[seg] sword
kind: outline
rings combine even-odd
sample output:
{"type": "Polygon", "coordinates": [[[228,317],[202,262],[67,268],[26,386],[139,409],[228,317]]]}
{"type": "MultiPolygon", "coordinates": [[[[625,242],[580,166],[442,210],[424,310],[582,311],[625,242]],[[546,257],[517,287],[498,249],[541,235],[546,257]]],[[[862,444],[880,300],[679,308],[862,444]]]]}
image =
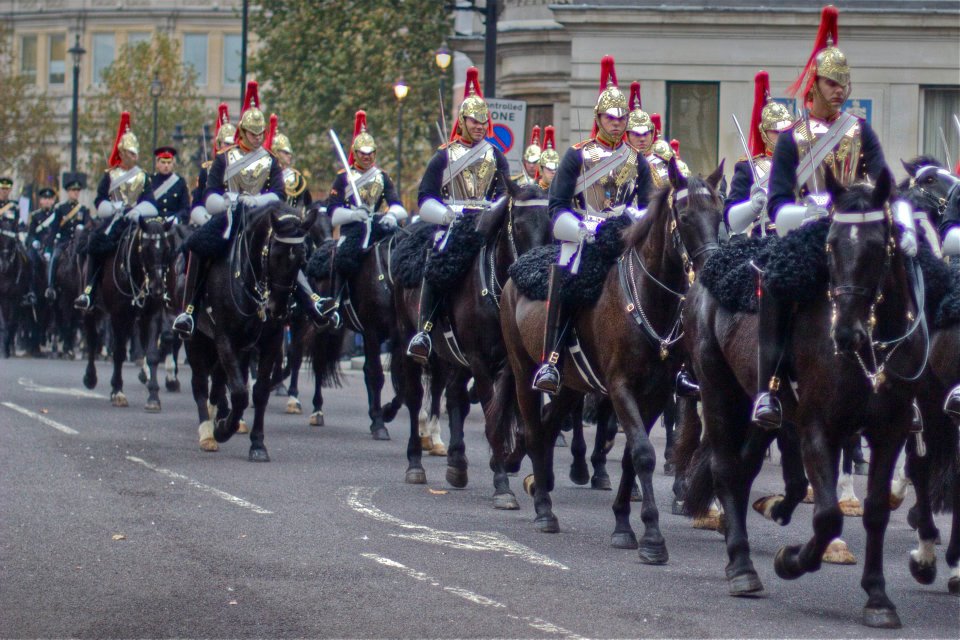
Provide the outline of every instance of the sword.
{"type": "Polygon", "coordinates": [[[958,133],[959,136],[960,134],[960,118],[958,118],[957,114],[953,114],[952,118],[958,133]]]}
{"type": "MultiPolygon", "coordinates": [[[[739,122],[735,114],[731,114],[733,120],[738,133],[738,136],[746,155],[747,161],[752,173],[755,188],[763,190],[760,186],[759,177],[753,159],[752,154],[748,146],[743,132],[739,122]]],[[[761,236],[766,236],[766,225],[763,219],[765,217],[766,211],[761,212],[760,228],[761,230],[761,236]]]]}
{"type": "MultiPolygon", "coordinates": [[[[810,126],[809,113],[808,109],[804,108],[803,113],[804,121],[807,133],[807,149],[808,155],[812,150],[812,144],[813,134],[810,126]]],[[[814,186],[814,192],[819,195],[820,191],[817,179],[817,171],[815,168],[812,175],[814,186]]]]}
{"type": "Polygon", "coordinates": [[[948,166],[951,161],[951,156],[948,144],[945,136],[944,129],[941,127],[938,128],[940,140],[944,148],[945,156],[948,166]]]}
{"type": "MultiPolygon", "coordinates": [[[[447,129],[445,117],[443,95],[438,88],[440,112],[440,123],[438,123],[438,131],[441,135],[441,145],[445,144],[449,139],[447,135],[447,129]],[[442,123],[442,129],[439,127],[442,123]]],[[[453,181],[452,169],[450,166],[450,158],[448,152],[447,165],[447,175],[449,187],[449,191],[452,203],[456,203],[455,191],[453,181]]]]}
{"type": "MultiPolygon", "coordinates": [[[[353,177],[342,146],[334,130],[330,129],[329,134],[339,158],[344,168],[346,177],[350,185],[355,205],[359,209],[363,207],[355,181],[353,177]]],[[[368,249],[372,231],[372,218],[368,216],[366,224],[365,236],[360,249],[368,249]]]]}

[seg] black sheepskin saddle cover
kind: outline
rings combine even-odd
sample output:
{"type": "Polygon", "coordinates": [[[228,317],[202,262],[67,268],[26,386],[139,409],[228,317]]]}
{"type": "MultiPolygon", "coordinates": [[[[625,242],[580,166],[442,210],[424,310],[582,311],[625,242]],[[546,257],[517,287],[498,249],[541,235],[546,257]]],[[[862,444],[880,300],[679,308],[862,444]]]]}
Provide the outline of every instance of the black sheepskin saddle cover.
{"type": "Polygon", "coordinates": [[[349,278],[358,273],[370,248],[378,242],[392,235],[397,229],[385,229],[379,224],[380,216],[376,216],[371,229],[371,238],[367,249],[361,248],[366,231],[366,224],[356,222],[343,225],[340,230],[341,238],[336,247],[334,258],[334,268],[341,274],[349,278]]]}
{"type": "Polygon", "coordinates": [[[331,269],[335,251],[336,251],[337,240],[333,239],[326,239],[318,245],[311,255],[304,272],[308,277],[318,281],[329,279],[331,275],[331,269]]]}
{"type": "Polygon", "coordinates": [[[421,280],[426,279],[432,286],[441,291],[455,287],[462,279],[487,239],[483,234],[475,230],[476,219],[480,212],[470,212],[462,215],[448,231],[450,235],[443,251],[439,251],[433,245],[434,234],[438,229],[437,225],[419,222],[409,227],[410,233],[398,243],[391,260],[395,281],[405,288],[414,288],[420,285],[421,280]]]}
{"type": "Polygon", "coordinates": [[[120,241],[124,233],[130,226],[131,222],[125,219],[121,219],[116,221],[109,233],[105,232],[111,223],[105,220],[102,225],[88,234],[86,245],[79,251],[80,255],[84,255],[88,254],[97,257],[105,256],[114,253],[119,247],[120,241]]]}
{"type": "Polygon", "coordinates": [[[218,214],[212,216],[208,221],[194,231],[185,241],[182,246],[182,251],[188,251],[205,258],[216,258],[224,256],[228,253],[232,237],[236,233],[239,217],[234,214],[234,226],[231,230],[231,237],[225,239],[223,235],[228,221],[226,214],[218,214]]]}
{"type": "MultiPolygon", "coordinates": [[[[598,225],[595,243],[585,244],[578,274],[574,275],[565,269],[561,271],[563,278],[560,291],[562,304],[578,307],[589,307],[596,303],[602,292],[604,282],[610,269],[624,251],[622,233],[633,221],[627,216],[617,216],[598,225]]],[[[509,275],[521,293],[530,300],[546,300],[548,291],[548,280],[551,265],[556,264],[559,256],[560,247],[557,243],[535,248],[523,254],[509,269],[509,275]]]]}
{"type": "Polygon", "coordinates": [[[942,329],[960,324],[960,264],[947,265],[933,256],[932,252],[926,252],[930,259],[920,262],[924,275],[928,301],[927,299],[928,318],[934,329],[942,329]],[[936,268],[935,272],[931,266],[936,268]]]}
{"type": "Polygon", "coordinates": [[[419,221],[404,228],[404,236],[397,242],[391,257],[391,267],[395,282],[404,288],[414,288],[420,285],[423,275],[427,252],[432,242],[437,226],[423,221],[419,221]]]}

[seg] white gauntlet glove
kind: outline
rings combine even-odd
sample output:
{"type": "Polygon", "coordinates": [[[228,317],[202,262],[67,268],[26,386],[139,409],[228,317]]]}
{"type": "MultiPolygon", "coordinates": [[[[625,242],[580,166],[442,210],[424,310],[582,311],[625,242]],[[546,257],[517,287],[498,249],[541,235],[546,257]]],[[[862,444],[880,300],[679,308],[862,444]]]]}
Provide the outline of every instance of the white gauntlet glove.
{"type": "Polygon", "coordinates": [[[759,216],[765,209],[767,205],[767,195],[759,186],[754,185],[751,191],[750,200],[752,210],[755,216],[759,216]]]}
{"type": "Polygon", "coordinates": [[[397,220],[392,213],[387,213],[382,216],[379,223],[382,228],[390,230],[391,229],[395,229],[398,225],[397,220]]]}
{"type": "Polygon", "coordinates": [[[239,196],[238,201],[246,207],[251,208],[257,206],[257,201],[255,197],[251,195],[247,194],[243,194],[239,196]]]}

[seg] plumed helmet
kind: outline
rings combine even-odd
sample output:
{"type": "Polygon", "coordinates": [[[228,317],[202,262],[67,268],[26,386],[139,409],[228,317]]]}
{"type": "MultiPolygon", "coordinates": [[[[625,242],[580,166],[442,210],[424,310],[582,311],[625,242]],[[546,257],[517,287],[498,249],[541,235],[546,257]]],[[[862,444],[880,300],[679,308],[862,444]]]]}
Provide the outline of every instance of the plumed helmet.
{"type": "Polygon", "coordinates": [[[772,150],[773,145],[767,132],[772,131],[780,132],[789,128],[792,123],[792,119],[786,107],[772,99],[769,86],[769,74],[765,71],[759,71],[755,77],[755,91],[753,108],[751,117],[749,146],[751,154],[755,156],[760,155],[772,150]]]}
{"type": "Polygon", "coordinates": [[[556,171],[558,169],[561,158],[556,148],[555,135],[555,128],[549,124],[544,130],[543,149],[540,155],[538,163],[540,169],[548,169],[556,171]]]}
{"type": "Polygon", "coordinates": [[[366,111],[360,110],[355,113],[355,120],[353,138],[348,159],[348,164],[353,166],[354,158],[354,153],[358,152],[368,154],[376,151],[376,143],[374,137],[367,130],[366,111]]]}
{"type": "Polygon", "coordinates": [[[537,124],[533,127],[529,145],[524,149],[523,158],[524,161],[530,163],[536,163],[539,161],[542,151],[540,140],[541,129],[537,124]]]}
{"type": "Polygon", "coordinates": [[[218,115],[215,127],[214,152],[218,151],[226,147],[235,144],[236,126],[231,123],[229,117],[229,113],[227,104],[221,103],[218,109],[218,115]]]}
{"type": "Polygon", "coordinates": [[[469,117],[481,123],[486,123],[488,127],[488,135],[492,135],[493,131],[488,105],[483,98],[479,81],[479,73],[477,67],[469,67],[466,73],[466,82],[464,90],[464,99],[460,106],[457,123],[451,135],[451,141],[459,134],[463,135],[465,131],[465,119],[469,117]]]}
{"type": "Polygon", "coordinates": [[[629,110],[627,99],[618,87],[614,60],[613,56],[604,56],[601,61],[601,73],[600,90],[594,111],[596,118],[603,114],[618,118],[626,116],[629,110]]]}
{"type": "Polygon", "coordinates": [[[817,77],[824,77],[834,81],[846,88],[848,95],[850,90],[850,69],[844,53],[836,46],[838,42],[838,27],[839,13],[836,7],[832,5],[828,5],[822,10],[820,23],[812,52],[802,72],[788,89],[788,95],[806,97],[814,86],[817,77]]]}
{"type": "Polygon", "coordinates": [[[273,137],[271,149],[275,152],[285,152],[293,155],[294,152],[290,143],[288,136],[282,133],[278,133],[273,137]]]}
{"type": "Polygon", "coordinates": [[[641,88],[640,82],[634,81],[631,85],[629,101],[630,112],[627,125],[627,131],[639,134],[644,134],[650,132],[654,132],[655,128],[652,120],[649,114],[642,109],[641,88]]]}
{"type": "Polygon", "coordinates": [[[120,150],[127,151],[135,154],[139,154],[139,142],[131,128],[131,117],[129,112],[123,111],[121,115],[116,137],[108,163],[111,168],[121,165],[120,150]]]}
{"type": "Polygon", "coordinates": [[[259,134],[264,132],[267,127],[267,121],[261,109],[261,105],[258,90],[258,83],[255,81],[249,81],[246,89],[242,111],[238,129],[245,130],[254,134],[259,134]]]}

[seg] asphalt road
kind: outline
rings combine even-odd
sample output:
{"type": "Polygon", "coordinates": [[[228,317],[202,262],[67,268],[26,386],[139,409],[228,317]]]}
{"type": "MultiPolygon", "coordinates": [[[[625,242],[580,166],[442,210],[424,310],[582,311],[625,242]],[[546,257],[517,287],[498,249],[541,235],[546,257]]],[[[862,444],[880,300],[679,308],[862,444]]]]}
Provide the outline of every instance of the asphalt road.
{"type": "MultiPolygon", "coordinates": [[[[100,386],[91,393],[82,388],[80,362],[16,359],[0,363],[0,637],[351,637],[451,638],[700,637],[943,637],[960,637],[960,600],[947,594],[943,547],[938,547],[939,575],[934,585],[921,587],[910,576],[906,559],[917,538],[905,522],[905,507],[894,513],[888,530],[885,561],[888,592],[896,604],[905,628],[889,632],[865,628],[859,622],[865,596],[859,585],[862,566],[824,566],[820,572],[789,583],[776,578],[771,561],[779,547],[808,539],[812,506],[801,504],[790,527],[782,528],[752,512],[749,521],[754,562],[766,589],[762,598],[736,599],[727,595],[724,545],[718,533],[692,529],[689,520],[669,514],[671,478],[657,471],[656,492],[671,561],[665,566],[642,566],[634,552],[610,548],[612,494],[574,485],[568,480],[569,451],[558,451],[554,507],[563,531],[554,535],[534,531],[532,502],[519,485],[530,463],[512,480],[522,510],[500,512],[491,508],[492,480],[478,407],[469,417],[467,440],[471,482],[464,491],[446,486],[444,458],[425,457],[429,486],[404,485],[407,411],[390,426],[392,442],[375,442],[369,436],[362,377],[348,372],[345,388],[327,391],[326,428],[308,427],[307,416],[284,416],[284,398],[271,397],[265,438],[273,462],[247,463],[248,440],[238,435],[214,454],[198,450],[196,413],[189,394],[189,369],[182,375],[184,394],[162,393],[163,413],[143,413],[146,395],[130,365],[125,370],[130,409],[112,408],[107,398],[108,367],[99,363],[100,386]]],[[[775,455],[754,486],[754,497],[778,491],[782,483],[775,455]]],[[[863,557],[864,535],[860,520],[847,518],[844,537],[857,557],[863,557]]],[[[618,480],[622,437],[608,464],[614,483],[618,480]]],[[[949,518],[937,516],[938,525],[947,537],[949,518]]],[[[653,439],[662,453],[663,431],[657,427],[653,439]]],[[[301,386],[305,398],[313,380],[308,376],[301,386]]],[[[862,498],[865,478],[855,479],[862,498]]],[[[635,510],[634,530],[643,527],[635,510]]]]}

